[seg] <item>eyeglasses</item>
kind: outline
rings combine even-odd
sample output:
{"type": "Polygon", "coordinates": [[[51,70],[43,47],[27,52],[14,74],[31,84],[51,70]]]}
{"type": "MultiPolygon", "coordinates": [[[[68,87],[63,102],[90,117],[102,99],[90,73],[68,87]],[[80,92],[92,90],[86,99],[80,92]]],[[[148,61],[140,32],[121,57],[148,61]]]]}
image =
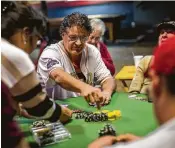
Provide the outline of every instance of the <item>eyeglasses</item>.
{"type": "Polygon", "coordinates": [[[85,42],[88,40],[88,37],[84,36],[80,36],[72,35],[68,35],[69,40],[73,42],[76,42],[79,38],[80,41],[84,43],[85,42]]]}

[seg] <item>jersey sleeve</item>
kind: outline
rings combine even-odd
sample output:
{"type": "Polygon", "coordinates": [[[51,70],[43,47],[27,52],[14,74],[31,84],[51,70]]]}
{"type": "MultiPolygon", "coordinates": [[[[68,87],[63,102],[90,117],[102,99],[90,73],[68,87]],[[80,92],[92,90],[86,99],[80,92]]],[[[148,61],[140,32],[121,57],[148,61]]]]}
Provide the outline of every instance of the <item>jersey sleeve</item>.
{"type": "Polygon", "coordinates": [[[55,50],[49,49],[45,49],[47,50],[44,50],[40,57],[39,61],[38,62],[37,73],[40,80],[43,84],[43,85],[46,84],[49,79],[49,76],[51,72],[52,71],[57,68],[62,68],[63,70],[63,66],[61,62],[61,58],[55,50]]]}

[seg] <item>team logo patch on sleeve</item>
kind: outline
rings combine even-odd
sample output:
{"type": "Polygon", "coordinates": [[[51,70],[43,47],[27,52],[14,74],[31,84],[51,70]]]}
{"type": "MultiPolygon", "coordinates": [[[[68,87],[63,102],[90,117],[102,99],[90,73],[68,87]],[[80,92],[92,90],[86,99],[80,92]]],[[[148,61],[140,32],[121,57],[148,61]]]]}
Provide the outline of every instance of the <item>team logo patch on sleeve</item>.
{"type": "Polygon", "coordinates": [[[47,63],[47,69],[49,69],[55,65],[60,63],[59,62],[59,61],[53,59],[49,59],[47,63]]]}

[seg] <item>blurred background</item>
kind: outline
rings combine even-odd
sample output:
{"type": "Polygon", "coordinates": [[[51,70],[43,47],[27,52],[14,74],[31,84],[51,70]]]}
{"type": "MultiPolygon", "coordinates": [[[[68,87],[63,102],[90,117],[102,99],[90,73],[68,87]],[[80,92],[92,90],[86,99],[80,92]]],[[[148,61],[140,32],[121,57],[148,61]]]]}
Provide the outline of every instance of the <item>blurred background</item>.
{"type": "MultiPolygon", "coordinates": [[[[136,55],[151,55],[154,47],[157,43],[157,39],[158,35],[156,31],[156,25],[161,22],[167,20],[175,20],[175,2],[171,1],[105,1],[87,1],[67,0],[64,1],[28,1],[31,6],[42,11],[49,19],[49,28],[47,32],[46,39],[50,42],[56,42],[61,40],[59,33],[59,27],[61,22],[65,16],[73,12],[80,12],[86,14],[90,18],[98,18],[102,19],[105,23],[106,27],[106,31],[103,40],[107,46],[110,53],[114,62],[116,69],[116,75],[124,65],[134,65],[133,55],[132,52],[136,55]]],[[[36,62],[39,52],[39,45],[38,48],[31,54],[31,58],[36,62]]],[[[118,89],[119,91],[123,89],[122,86],[120,89],[120,82],[118,82],[118,89]]]]}

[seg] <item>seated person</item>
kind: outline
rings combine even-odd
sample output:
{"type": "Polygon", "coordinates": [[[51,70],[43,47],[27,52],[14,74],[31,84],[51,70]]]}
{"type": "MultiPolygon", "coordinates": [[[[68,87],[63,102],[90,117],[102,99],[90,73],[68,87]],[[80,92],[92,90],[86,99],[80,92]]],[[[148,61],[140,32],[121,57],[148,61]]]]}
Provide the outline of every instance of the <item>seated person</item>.
{"type": "MultiPolygon", "coordinates": [[[[140,93],[147,94],[147,90],[149,85],[150,85],[151,81],[148,75],[148,71],[151,65],[152,57],[153,56],[145,56],[140,62],[136,70],[136,73],[131,83],[129,90],[130,93],[140,93]]],[[[169,21],[171,22],[166,22],[162,23],[157,26],[157,29],[159,33],[158,44],[159,46],[165,41],[169,38],[175,36],[175,21],[169,21]]]]}
{"type": "Polygon", "coordinates": [[[30,53],[36,47],[36,43],[40,36],[41,36],[45,29],[46,20],[44,16],[36,11],[30,7],[26,6],[21,3],[10,1],[2,1],[1,18],[1,33],[2,37],[1,42],[1,89],[2,93],[1,100],[2,102],[1,107],[2,139],[2,147],[13,148],[27,148],[29,147],[28,143],[24,140],[24,136],[21,132],[13,118],[17,110],[19,113],[28,117],[36,119],[45,119],[51,122],[55,122],[59,120],[62,122],[67,122],[71,117],[72,111],[67,108],[61,106],[51,100],[42,89],[38,79],[37,79],[35,70],[34,66],[27,53],[30,53]],[[23,108],[18,107],[19,102],[21,103],[23,108]]]}
{"type": "Polygon", "coordinates": [[[156,117],[160,126],[159,128],[147,136],[142,138],[134,135],[132,134],[127,134],[116,136],[118,137],[112,136],[105,136],[101,138],[98,139],[89,145],[89,148],[174,148],[175,146],[175,90],[175,86],[174,88],[175,80],[175,37],[168,39],[167,42],[166,42],[162,44],[155,50],[153,63],[151,68],[150,69],[149,74],[152,81],[149,91],[150,91],[150,95],[148,95],[152,98],[153,102],[153,105],[156,117]],[[114,145],[111,145],[115,143],[116,142],[118,142],[114,145]]]}
{"type": "Polygon", "coordinates": [[[107,48],[105,44],[101,42],[100,41],[101,37],[104,35],[105,31],[105,25],[103,21],[99,19],[93,19],[90,21],[92,28],[92,32],[89,37],[87,43],[91,44],[97,47],[97,48],[100,52],[102,59],[109,71],[110,71],[111,75],[114,75],[115,73],[115,67],[113,63],[113,61],[107,48]]]}
{"type": "Polygon", "coordinates": [[[72,97],[83,96],[86,100],[90,100],[92,103],[96,102],[101,101],[105,104],[109,102],[111,95],[115,89],[115,82],[109,71],[106,67],[101,57],[100,53],[96,47],[87,43],[86,42],[91,31],[91,26],[88,18],[86,15],[79,13],[73,13],[67,16],[66,16],[61,24],[60,29],[60,33],[63,40],[55,44],[48,46],[42,53],[39,59],[38,64],[37,72],[40,79],[44,88],[46,88],[47,93],[53,98],[58,99],[63,99],[72,97]],[[94,77],[96,77],[96,81],[100,82],[102,89],[102,91],[98,88],[93,87],[95,82],[94,77]]]}

